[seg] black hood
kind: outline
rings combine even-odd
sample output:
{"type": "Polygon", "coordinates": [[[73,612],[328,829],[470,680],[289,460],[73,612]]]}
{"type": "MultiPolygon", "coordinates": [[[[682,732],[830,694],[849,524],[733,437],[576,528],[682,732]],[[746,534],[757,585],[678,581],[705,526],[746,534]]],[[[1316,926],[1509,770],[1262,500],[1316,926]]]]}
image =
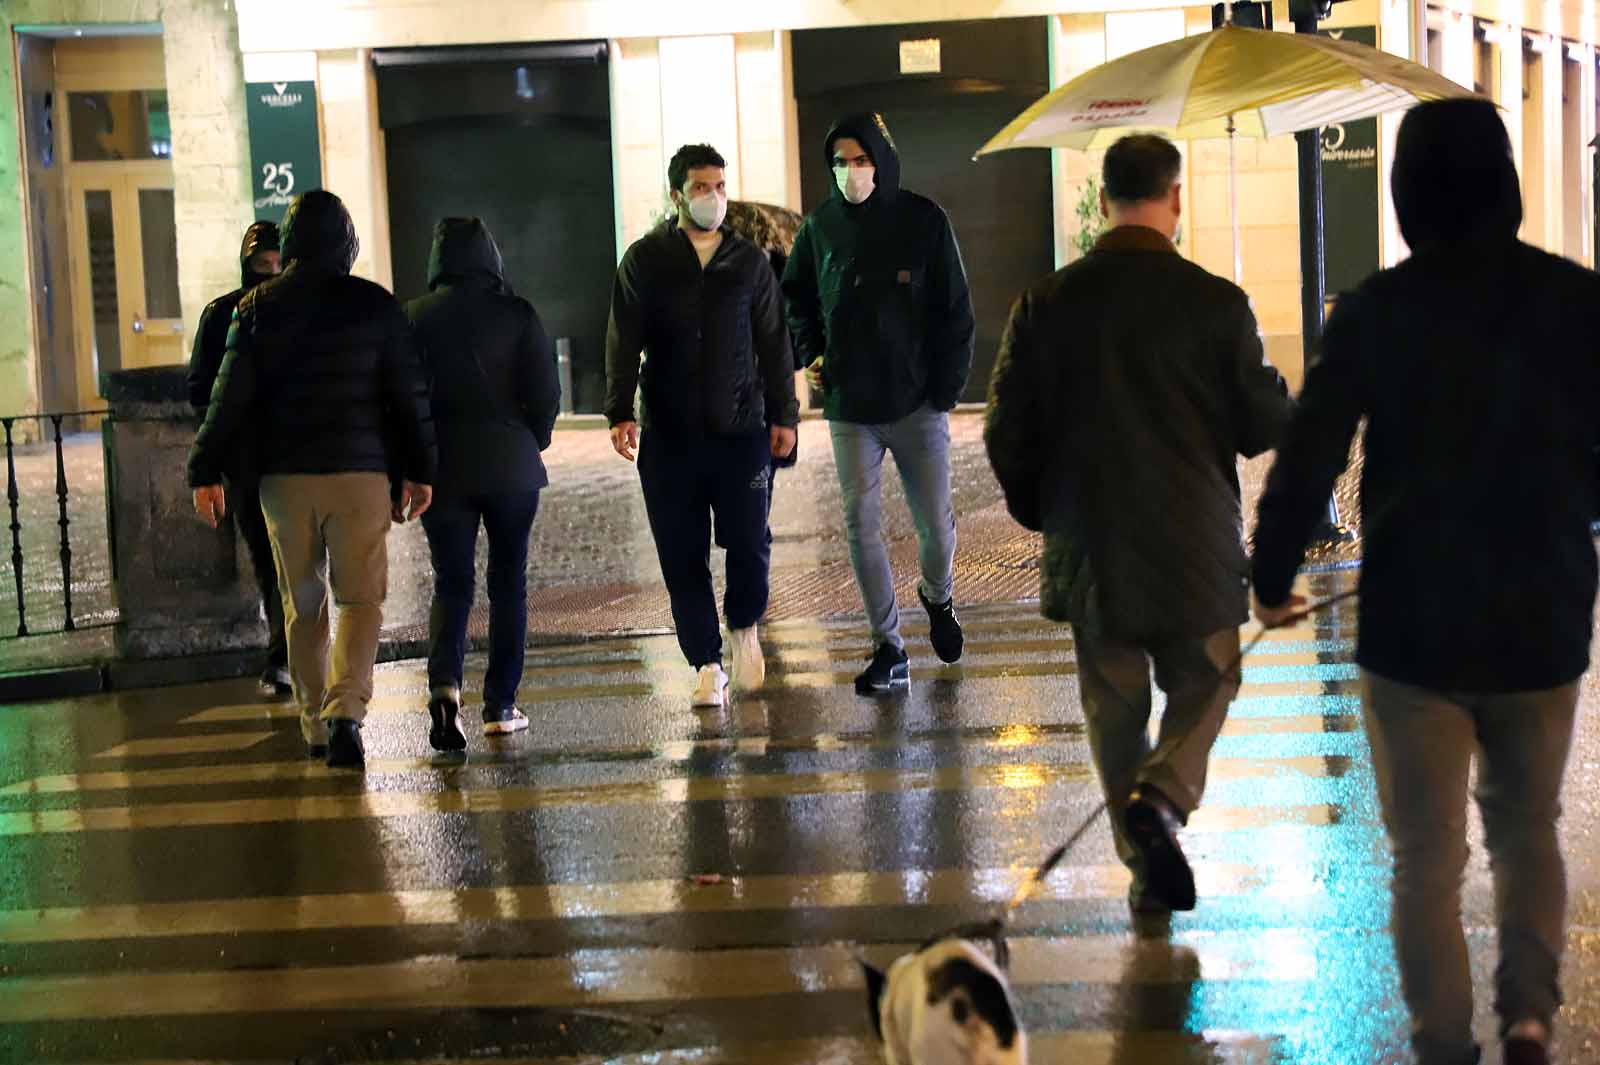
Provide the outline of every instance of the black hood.
{"type": "Polygon", "coordinates": [[[1521,194],[1509,137],[1493,103],[1478,98],[1461,98],[1424,103],[1413,108],[1404,118],[1399,131],[1391,178],[1391,185],[1401,232],[1413,252],[1429,245],[1482,237],[1514,238],[1523,218],[1521,194]]]}
{"type": "Polygon", "coordinates": [[[495,290],[505,290],[503,257],[491,233],[480,218],[450,217],[436,223],[428,264],[427,282],[430,290],[455,282],[475,281],[495,290]]]}
{"type": "Polygon", "coordinates": [[[249,266],[251,258],[259,252],[280,250],[280,236],[278,226],[271,221],[259,221],[254,223],[245,231],[240,250],[241,284],[246,289],[251,288],[269,279],[274,275],[255,272],[249,266]]]}
{"type": "Polygon", "coordinates": [[[319,189],[306,192],[296,197],[289,207],[282,226],[282,255],[285,265],[298,264],[302,267],[348,274],[354,265],[359,249],[359,244],[352,218],[339,197],[328,191],[319,189]]]}
{"type": "Polygon", "coordinates": [[[833,194],[848,204],[833,178],[833,158],[835,142],[841,138],[853,138],[863,145],[876,167],[876,188],[865,204],[892,200],[899,192],[901,179],[900,160],[891,134],[881,115],[875,112],[865,112],[842,117],[830,128],[825,141],[824,152],[833,194]]]}

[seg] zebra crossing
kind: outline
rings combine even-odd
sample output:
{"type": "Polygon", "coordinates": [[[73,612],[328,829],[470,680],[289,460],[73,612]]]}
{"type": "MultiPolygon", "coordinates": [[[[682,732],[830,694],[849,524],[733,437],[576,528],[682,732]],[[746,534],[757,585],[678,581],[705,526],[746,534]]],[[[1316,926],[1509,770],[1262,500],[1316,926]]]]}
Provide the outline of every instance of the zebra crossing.
{"type": "MultiPolygon", "coordinates": [[[[873,1062],[857,958],[882,962],[944,927],[994,913],[1041,857],[1099,803],[1077,696],[1071,635],[1022,604],[969,611],[967,661],[942,668],[914,629],[912,692],[884,703],[856,698],[847,684],[865,645],[853,621],[781,622],[767,628],[768,687],[718,712],[689,709],[691,678],[670,638],[615,639],[531,652],[520,701],[534,723],[524,738],[471,741],[464,758],[428,752],[421,664],[383,666],[368,725],[364,780],[303,759],[292,707],[253,703],[240,683],[90,700],[0,723],[0,744],[58,742],[0,766],[0,1061],[283,1061],[731,1063],[873,1062]]],[[[1100,825],[1016,918],[1012,971],[1037,1063],[1366,1062],[1398,1060],[1405,1033],[1387,932],[1387,859],[1359,717],[1353,614],[1344,609],[1269,638],[1245,663],[1243,689],[1216,749],[1206,801],[1185,834],[1203,901],[1162,937],[1137,936],[1127,923],[1127,879],[1100,825]]],[[[1473,950],[1490,950],[1480,911],[1473,950]]]]}

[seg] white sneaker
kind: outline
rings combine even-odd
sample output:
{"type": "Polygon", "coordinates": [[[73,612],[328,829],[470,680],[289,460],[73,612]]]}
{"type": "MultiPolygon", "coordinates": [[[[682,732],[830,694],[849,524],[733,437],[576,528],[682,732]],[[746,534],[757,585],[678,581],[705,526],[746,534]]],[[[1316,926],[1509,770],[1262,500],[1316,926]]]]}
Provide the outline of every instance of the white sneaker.
{"type": "Polygon", "coordinates": [[[720,664],[709,664],[699,669],[697,685],[692,697],[692,706],[699,708],[719,708],[724,705],[729,679],[720,664]]]}
{"type": "Polygon", "coordinates": [[[753,625],[743,629],[730,630],[730,636],[733,647],[733,663],[732,682],[736,690],[747,692],[761,688],[765,680],[765,664],[757,627],[753,625]]]}

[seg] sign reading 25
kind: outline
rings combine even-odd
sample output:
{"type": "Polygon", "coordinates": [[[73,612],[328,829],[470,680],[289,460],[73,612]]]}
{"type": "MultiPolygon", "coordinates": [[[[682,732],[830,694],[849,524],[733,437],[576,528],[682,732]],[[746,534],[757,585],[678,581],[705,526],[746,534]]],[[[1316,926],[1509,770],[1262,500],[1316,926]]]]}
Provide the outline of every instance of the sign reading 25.
{"type": "Polygon", "coordinates": [[[263,191],[274,193],[280,196],[290,196],[295,186],[295,177],[293,172],[294,162],[263,163],[262,172],[261,187],[263,191]]]}

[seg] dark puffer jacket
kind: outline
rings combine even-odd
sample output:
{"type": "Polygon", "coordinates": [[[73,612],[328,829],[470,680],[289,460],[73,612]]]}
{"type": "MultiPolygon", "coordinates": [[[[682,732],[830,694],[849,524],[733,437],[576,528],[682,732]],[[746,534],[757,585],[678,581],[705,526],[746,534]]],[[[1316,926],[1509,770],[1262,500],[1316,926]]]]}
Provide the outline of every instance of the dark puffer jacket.
{"type": "Polygon", "coordinates": [[[560,404],[559,384],[551,343],[534,308],[506,285],[502,255],[483,221],[475,218],[446,218],[436,225],[428,270],[429,294],[407,303],[405,311],[414,325],[431,385],[432,409],[438,435],[439,467],[435,500],[531,491],[549,484],[540,452],[549,447],[560,404]]]}
{"type": "Polygon", "coordinates": [[[1509,139],[1493,105],[1472,99],[1423,104],[1406,115],[1399,133],[1391,181],[1401,229],[1414,254],[1340,299],[1259,505],[1254,571],[1258,597],[1269,606],[1285,602],[1306,544],[1362,418],[1367,422],[1361,490],[1364,538],[1357,661],[1385,678],[1438,690],[1474,692],[1537,690],[1569,683],[1587,669],[1598,569],[1589,523],[1596,512],[1595,449],[1600,442],[1600,276],[1517,240],[1522,202],[1509,139]]]}
{"type": "Polygon", "coordinates": [[[247,228],[240,249],[241,286],[215,299],[205,307],[199,320],[187,376],[188,397],[197,414],[204,415],[226,350],[228,333],[234,312],[248,291],[275,275],[255,273],[249,261],[259,252],[280,250],[279,226],[269,221],[260,221],[247,228]]]}
{"type": "Polygon", "coordinates": [[[606,351],[607,389],[605,412],[611,424],[634,420],[635,388],[642,390],[643,427],[681,437],[757,433],[773,425],[794,426],[799,421],[792,358],[783,322],[776,280],[765,252],[724,224],[721,244],[703,269],[688,236],[670,219],[631,245],[618,268],[612,299],[606,351]]]}
{"type": "Polygon", "coordinates": [[[1244,546],[1237,455],[1254,456],[1274,446],[1291,412],[1287,388],[1265,357],[1245,292],[1183,258],[1163,235],[1149,228],[1121,227],[1108,232],[1088,255],[1023,292],[1008,322],[991,384],[985,438],[990,460],[1012,513],[1023,525],[1046,534],[1041,569],[1041,610],[1050,619],[1078,624],[1092,636],[1149,646],[1164,640],[1200,636],[1239,625],[1247,616],[1247,560],[1244,546]]]}
{"type": "Polygon", "coordinates": [[[219,483],[224,455],[237,437],[256,440],[262,475],[379,472],[431,485],[438,459],[427,391],[411,327],[398,301],[383,287],[349,275],[358,246],[351,218],[338,197],[318,189],[295,198],[284,221],[283,255],[288,264],[283,275],[252,290],[239,307],[207,415],[189,457],[189,482],[195,486],[219,483]]]}
{"type": "Polygon", "coordinates": [[[849,203],[835,184],[828,201],[808,216],[797,236],[782,279],[788,322],[802,366],[823,357],[825,415],[831,420],[876,424],[896,421],[926,404],[945,412],[957,404],[970,372],[976,324],[961,255],[948,216],[935,202],[901,187],[899,154],[880,115],[868,113],[842,118],[827,135],[824,150],[831,173],[834,144],[846,136],[860,141],[876,167],[874,192],[860,205],[849,203]]]}

